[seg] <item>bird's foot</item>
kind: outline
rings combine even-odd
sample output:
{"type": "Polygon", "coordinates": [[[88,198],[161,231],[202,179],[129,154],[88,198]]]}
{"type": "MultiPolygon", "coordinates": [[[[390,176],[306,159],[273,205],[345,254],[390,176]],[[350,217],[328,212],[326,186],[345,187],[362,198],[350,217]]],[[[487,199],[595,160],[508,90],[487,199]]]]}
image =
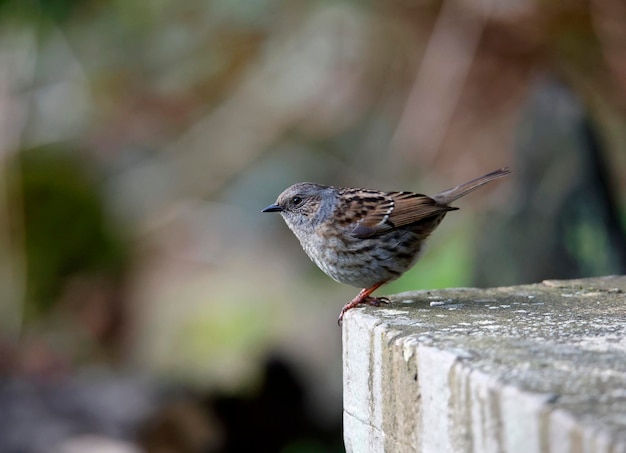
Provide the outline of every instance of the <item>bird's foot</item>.
{"type": "Polygon", "coordinates": [[[356,307],[361,304],[365,304],[373,306],[378,307],[382,304],[389,304],[390,300],[385,297],[372,297],[369,295],[384,283],[380,283],[372,287],[361,290],[357,296],[343,307],[338,318],[338,324],[341,325],[344,315],[347,311],[351,309],[356,307]]]}

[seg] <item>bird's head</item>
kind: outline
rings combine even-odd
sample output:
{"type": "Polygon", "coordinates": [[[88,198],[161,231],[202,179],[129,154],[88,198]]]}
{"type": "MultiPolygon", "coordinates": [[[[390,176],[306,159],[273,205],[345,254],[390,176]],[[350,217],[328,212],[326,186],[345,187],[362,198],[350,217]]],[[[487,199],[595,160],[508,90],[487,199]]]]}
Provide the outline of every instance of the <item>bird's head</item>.
{"type": "Polygon", "coordinates": [[[336,202],[336,188],[313,183],[297,183],[284,190],[278,197],[277,202],[265,208],[262,212],[279,212],[285,220],[290,229],[296,233],[311,233],[317,226],[331,215],[336,202]]]}

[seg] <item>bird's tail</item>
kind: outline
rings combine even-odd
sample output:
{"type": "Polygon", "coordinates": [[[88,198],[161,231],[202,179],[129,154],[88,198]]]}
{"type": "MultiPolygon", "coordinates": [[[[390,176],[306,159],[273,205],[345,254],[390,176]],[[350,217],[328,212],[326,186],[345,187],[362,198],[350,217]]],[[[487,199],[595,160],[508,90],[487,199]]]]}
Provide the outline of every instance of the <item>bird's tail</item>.
{"type": "Polygon", "coordinates": [[[498,179],[511,173],[509,167],[505,167],[494,171],[475,179],[447,190],[438,193],[432,197],[438,204],[446,205],[464,196],[478,188],[494,180],[498,179]]]}

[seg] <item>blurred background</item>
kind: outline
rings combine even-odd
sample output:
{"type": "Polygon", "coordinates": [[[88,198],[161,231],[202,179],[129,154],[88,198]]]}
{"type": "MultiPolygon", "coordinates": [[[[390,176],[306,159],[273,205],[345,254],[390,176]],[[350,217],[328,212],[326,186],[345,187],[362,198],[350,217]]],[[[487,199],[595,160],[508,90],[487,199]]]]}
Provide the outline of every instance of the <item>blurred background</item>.
{"type": "Polygon", "coordinates": [[[626,4],[621,0],[532,1],[460,0],[316,1],[292,0],[0,0],[0,452],[341,452],[341,333],[335,322],[340,308],[359,290],[332,282],[309,261],[279,216],[259,213],[287,186],[302,181],[432,194],[508,164],[514,174],[463,199],[434,235],[422,260],[406,275],[378,293],[453,286],[495,286],[620,273],[626,270],[625,208],[626,170],[626,4]]]}

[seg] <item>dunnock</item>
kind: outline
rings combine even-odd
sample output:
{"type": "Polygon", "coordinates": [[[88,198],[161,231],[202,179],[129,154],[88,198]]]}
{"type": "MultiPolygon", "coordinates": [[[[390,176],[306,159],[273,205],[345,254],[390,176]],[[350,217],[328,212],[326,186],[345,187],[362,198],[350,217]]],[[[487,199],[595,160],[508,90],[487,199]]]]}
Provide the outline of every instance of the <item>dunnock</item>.
{"type": "Polygon", "coordinates": [[[344,306],[338,319],[340,324],[346,311],[363,303],[378,306],[382,303],[388,303],[388,299],[371,297],[370,294],[382,285],[398,278],[415,264],[425,241],[448,212],[459,208],[448,206],[452,202],[489,182],[509,174],[509,168],[502,168],[448,190],[438,193],[431,197],[410,192],[388,192],[356,188],[340,188],[312,183],[296,183],[282,192],[275,203],[265,208],[262,212],[280,212],[289,227],[299,240],[304,250],[320,269],[336,281],[358,287],[363,288],[355,298],[344,306]]]}

